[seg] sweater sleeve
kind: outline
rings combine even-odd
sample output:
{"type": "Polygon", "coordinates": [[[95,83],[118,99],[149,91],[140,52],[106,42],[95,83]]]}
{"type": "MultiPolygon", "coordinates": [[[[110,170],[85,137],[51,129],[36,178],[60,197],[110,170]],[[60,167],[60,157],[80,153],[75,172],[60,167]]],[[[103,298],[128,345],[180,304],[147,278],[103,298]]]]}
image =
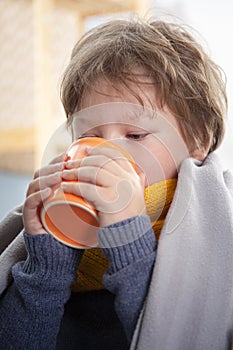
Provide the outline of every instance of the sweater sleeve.
{"type": "Polygon", "coordinates": [[[145,215],[131,218],[110,226],[103,228],[98,232],[99,244],[104,254],[109,261],[109,267],[104,276],[103,281],[107,289],[111,292],[115,294],[115,307],[119,318],[122,323],[130,343],[141,310],[148,291],[151,275],[155,260],[156,254],[156,239],[149,218],[145,215]]]}
{"type": "Polygon", "coordinates": [[[17,263],[12,269],[12,273],[14,281],[0,300],[0,340],[1,348],[7,349],[30,350],[38,349],[42,350],[55,349],[56,345],[56,340],[64,310],[64,306],[70,295],[70,285],[76,280],[76,270],[83,252],[66,246],[57,241],[50,234],[42,234],[34,236],[24,233],[25,242],[28,253],[27,261],[17,263]]]}

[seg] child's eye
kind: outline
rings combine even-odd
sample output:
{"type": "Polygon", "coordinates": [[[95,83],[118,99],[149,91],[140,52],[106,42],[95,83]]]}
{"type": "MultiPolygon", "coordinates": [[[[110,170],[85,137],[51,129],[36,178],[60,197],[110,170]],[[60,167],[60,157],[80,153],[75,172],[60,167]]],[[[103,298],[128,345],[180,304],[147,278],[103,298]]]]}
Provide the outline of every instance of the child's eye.
{"type": "Polygon", "coordinates": [[[139,134],[129,134],[128,133],[127,138],[137,141],[143,140],[148,134],[149,133],[143,133],[139,134]]]}
{"type": "Polygon", "coordinates": [[[90,138],[91,137],[100,137],[93,134],[88,134],[86,135],[81,135],[76,139],[80,139],[88,137],[90,138]]]}

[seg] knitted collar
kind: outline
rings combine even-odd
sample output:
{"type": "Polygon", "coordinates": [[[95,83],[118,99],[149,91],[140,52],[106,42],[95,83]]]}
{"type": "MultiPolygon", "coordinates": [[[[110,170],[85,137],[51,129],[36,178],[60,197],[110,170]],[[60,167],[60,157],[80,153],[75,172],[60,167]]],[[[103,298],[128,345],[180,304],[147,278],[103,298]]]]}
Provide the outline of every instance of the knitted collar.
{"type": "MultiPolygon", "coordinates": [[[[177,179],[169,179],[167,180],[152,184],[145,189],[145,198],[147,213],[151,220],[151,222],[155,235],[158,241],[165,218],[172,202],[176,187],[177,179]]],[[[78,292],[96,290],[104,289],[102,282],[102,277],[108,266],[108,262],[100,248],[86,249],[78,268],[78,279],[71,288],[73,292],[78,292]]]]}

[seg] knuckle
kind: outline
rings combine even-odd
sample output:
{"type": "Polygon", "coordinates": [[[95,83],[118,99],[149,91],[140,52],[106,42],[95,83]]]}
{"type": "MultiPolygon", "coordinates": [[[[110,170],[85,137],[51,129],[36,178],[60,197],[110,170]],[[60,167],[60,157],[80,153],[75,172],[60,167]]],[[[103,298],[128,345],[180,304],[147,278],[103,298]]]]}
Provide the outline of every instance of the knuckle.
{"type": "Polygon", "coordinates": [[[97,168],[94,172],[93,170],[92,176],[94,181],[95,179],[95,182],[102,181],[100,180],[104,179],[105,175],[105,171],[103,167],[99,168],[97,168]]]}
{"type": "Polygon", "coordinates": [[[55,171],[59,171],[64,169],[64,165],[65,166],[63,162],[60,162],[55,164],[50,168],[53,169],[55,171]]]}
{"type": "Polygon", "coordinates": [[[59,155],[55,157],[49,162],[49,165],[52,165],[57,163],[62,159],[63,159],[62,155],[59,155]]]}
{"type": "Polygon", "coordinates": [[[69,170],[64,174],[66,179],[77,179],[78,177],[79,170],[77,169],[73,169],[69,170]]]}
{"type": "Polygon", "coordinates": [[[36,182],[37,184],[37,180],[34,180],[30,182],[27,189],[26,196],[27,198],[33,191],[34,193],[34,189],[36,182]]]}
{"type": "Polygon", "coordinates": [[[37,169],[34,173],[33,179],[34,178],[35,179],[39,177],[41,169],[37,169]]]}
{"type": "Polygon", "coordinates": [[[61,171],[57,171],[55,172],[51,174],[50,174],[48,178],[50,179],[59,180],[61,179],[62,173],[61,171]]]}
{"type": "Polygon", "coordinates": [[[31,203],[32,199],[31,195],[29,196],[25,199],[23,207],[24,207],[24,210],[30,207],[31,207],[31,203]]]}
{"type": "Polygon", "coordinates": [[[83,167],[88,165],[90,161],[90,156],[85,156],[87,157],[81,158],[81,159],[74,162],[74,165],[75,167],[80,166],[78,167],[83,167]]]}
{"type": "Polygon", "coordinates": [[[75,179],[78,179],[79,174],[79,170],[78,169],[74,169],[72,174],[75,179]]]}
{"type": "Polygon", "coordinates": [[[41,190],[42,189],[47,185],[46,179],[48,178],[44,177],[39,177],[36,184],[35,183],[36,188],[41,190]]]}
{"type": "Polygon", "coordinates": [[[80,190],[81,194],[83,197],[89,199],[87,200],[92,200],[94,192],[92,186],[91,186],[87,184],[84,184],[80,185],[80,190]]]}

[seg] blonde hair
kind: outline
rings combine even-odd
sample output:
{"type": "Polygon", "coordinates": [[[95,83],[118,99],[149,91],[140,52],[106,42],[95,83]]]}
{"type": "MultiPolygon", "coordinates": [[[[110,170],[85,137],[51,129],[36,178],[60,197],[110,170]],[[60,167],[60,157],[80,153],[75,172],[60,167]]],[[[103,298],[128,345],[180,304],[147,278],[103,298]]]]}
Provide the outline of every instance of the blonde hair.
{"type": "MultiPolygon", "coordinates": [[[[172,113],[177,117],[180,127],[189,150],[200,149],[216,150],[223,138],[225,129],[224,124],[227,107],[227,100],[222,71],[211,59],[185,27],[179,24],[158,20],[144,20],[132,18],[132,19],[113,20],[93,28],[82,36],[73,49],[70,62],[64,74],[61,86],[61,99],[69,122],[75,112],[82,108],[82,98],[84,94],[99,78],[104,79],[113,84],[117,83],[122,84],[134,94],[131,81],[140,85],[140,79],[132,72],[138,67],[142,67],[148,72],[148,76],[153,79],[156,93],[156,101],[160,107],[167,106],[172,113]]],[[[141,96],[137,94],[138,101],[142,103],[141,96]]]]}

